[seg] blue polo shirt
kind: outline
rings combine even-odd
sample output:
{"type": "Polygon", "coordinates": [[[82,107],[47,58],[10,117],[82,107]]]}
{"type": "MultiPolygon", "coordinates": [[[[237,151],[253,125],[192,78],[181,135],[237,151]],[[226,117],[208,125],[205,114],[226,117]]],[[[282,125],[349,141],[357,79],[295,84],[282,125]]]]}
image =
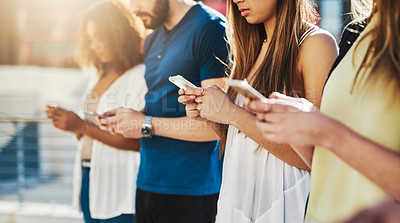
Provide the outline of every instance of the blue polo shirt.
{"type": "MultiPolygon", "coordinates": [[[[167,80],[169,76],[180,74],[197,86],[201,86],[201,81],[212,78],[220,78],[225,76],[225,67],[217,58],[226,61],[228,54],[225,39],[225,21],[222,15],[202,4],[197,4],[190,9],[179,23],[172,30],[167,30],[162,26],[153,31],[146,39],[144,47],[144,60],[146,67],[145,77],[149,92],[145,95],[146,103],[144,114],[156,117],[181,117],[186,115],[184,106],[177,101],[178,95],[178,88],[167,80]]],[[[220,189],[222,168],[222,161],[219,156],[218,142],[194,142],[178,140],[157,136],[150,139],[141,139],[141,161],[138,176],[137,187],[145,191],[164,194],[187,195],[206,195],[218,193],[220,189]]],[[[183,123],[182,129],[193,127],[183,123]]]]}

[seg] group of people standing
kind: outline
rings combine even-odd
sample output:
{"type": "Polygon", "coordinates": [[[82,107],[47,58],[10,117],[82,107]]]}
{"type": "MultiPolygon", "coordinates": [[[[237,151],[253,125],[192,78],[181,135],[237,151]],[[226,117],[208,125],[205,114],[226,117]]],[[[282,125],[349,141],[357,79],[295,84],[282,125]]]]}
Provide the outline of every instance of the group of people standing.
{"type": "Polygon", "coordinates": [[[83,211],[85,222],[191,223],[200,222],[239,223],[290,222],[343,222],[359,211],[385,200],[400,200],[400,147],[400,28],[399,24],[400,6],[396,0],[357,1],[365,15],[345,28],[338,50],[334,38],[327,32],[314,25],[318,16],[309,0],[227,0],[227,19],[217,12],[202,4],[191,0],[130,0],[130,9],[120,1],[110,0],[98,3],[88,11],[82,21],[79,45],[82,65],[95,67],[95,77],[89,85],[84,102],[85,117],[56,106],[47,106],[46,112],[56,128],[74,133],[79,140],[74,186],[75,204],[83,211]],[[280,99],[278,103],[247,99],[225,85],[226,79],[246,80],[257,90],[272,99],[280,99]],[[168,81],[168,77],[180,74],[199,88],[179,89],[168,81]],[[146,28],[153,30],[146,38],[146,28]],[[301,105],[293,108],[292,103],[301,105]]]}

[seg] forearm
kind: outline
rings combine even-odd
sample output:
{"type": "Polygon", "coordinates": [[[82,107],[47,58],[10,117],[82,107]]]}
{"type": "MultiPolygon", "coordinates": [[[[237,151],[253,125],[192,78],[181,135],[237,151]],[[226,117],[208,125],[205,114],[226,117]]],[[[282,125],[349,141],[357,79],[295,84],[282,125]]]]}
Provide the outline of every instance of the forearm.
{"type": "Polygon", "coordinates": [[[345,126],[338,122],[331,120],[329,135],[327,134],[320,139],[325,139],[319,143],[324,147],[328,148],[340,158],[362,174],[378,185],[397,200],[400,200],[400,185],[395,182],[400,182],[400,154],[390,150],[367,139],[354,132],[345,126]]]}
{"type": "Polygon", "coordinates": [[[219,140],[218,136],[211,126],[208,125],[207,122],[194,120],[188,117],[171,118],[153,117],[152,123],[153,127],[153,134],[155,135],[181,140],[199,142],[203,142],[219,140]]]}
{"type": "Polygon", "coordinates": [[[294,150],[300,157],[303,161],[308,167],[308,170],[311,170],[312,166],[312,162],[314,151],[314,146],[309,147],[307,146],[292,146],[292,147],[294,150]]]}
{"type": "Polygon", "coordinates": [[[125,150],[140,151],[140,140],[138,139],[132,139],[126,138],[121,135],[113,135],[107,132],[100,129],[96,125],[86,122],[85,122],[80,132],[82,134],[89,136],[89,137],[99,141],[112,147],[119,148],[117,149],[125,150]]]}
{"type": "Polygon", "coordinates": [[[260,145],[262,147],[284,162],[301,169],[310,170],[309,166],[302,159],[289,145],[276,143],[266,140],[255,124],[255,116],[254,116],[242,108],[238,107],[232,113],[231,111],[232,117],[229,119],[233,121],[230,124],[236,127],[245,134],[260,145]]]}
{"type": "Polygon", "coordinates": [[[209,126],[215,133],[219,138],[220,140],[223,133],[224,135],[224,131],[222,131],[226,128],[228,128],[228,125],[220,124],[215,122],[209,121],[207,123],[209,126]]]}

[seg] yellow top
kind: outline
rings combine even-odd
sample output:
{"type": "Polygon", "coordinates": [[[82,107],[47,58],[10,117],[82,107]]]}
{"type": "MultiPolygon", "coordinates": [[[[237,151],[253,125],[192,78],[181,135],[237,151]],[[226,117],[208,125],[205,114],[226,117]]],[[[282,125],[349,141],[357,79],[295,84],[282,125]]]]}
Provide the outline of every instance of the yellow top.
{"type": "MultiPolygon", "coordinates": [[[[363,36],[376,25],[375,16],[332,74],[324,90],[321,107],[321,112],[330,117],[339,121],[357,133],[387,148],[400,152],[400,102],[390,100],[388,96],[395,89],[380,81],[375,82],[372,88],[368,88],[350,93],[357,69],[360,65],[371,39],[369,35],[362,41],[355,52],[355,47],[363,36]],[[353,54],[355,56],[353,66],[353,54]]],[[[350,217],[362,209],[370,206],[388,197],[387,193],[347,164],[326,148],[316,147],[312,164],[311,181],[311,192],[306,217],[306,222],[340,222],[350,217]]],[[[383,65],[378,72],[386,72],[383,65]]],[[[398,179],[393,179],[393,183],[399,183],[398,179]]]]}

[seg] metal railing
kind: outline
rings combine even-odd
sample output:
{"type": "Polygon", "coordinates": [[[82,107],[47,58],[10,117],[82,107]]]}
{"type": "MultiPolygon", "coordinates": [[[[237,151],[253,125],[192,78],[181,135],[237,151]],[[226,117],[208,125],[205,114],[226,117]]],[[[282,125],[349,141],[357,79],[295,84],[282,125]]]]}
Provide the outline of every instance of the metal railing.
{"type": "Polygon", "coordinates": [[[8,142],[2,142],[3,146],[0,149],[0,201],[13,201],[17,200],[20,205],[26,202],[47,203],[70,204],[72,195],[72,176],[76,145],[73,135],[56,130],[48,120],[44,118],[30,117],[3,117],[0,117],[0,127],[8,125],[9,132],[2,131],[3,136],[9,134],[8,142]]]}

